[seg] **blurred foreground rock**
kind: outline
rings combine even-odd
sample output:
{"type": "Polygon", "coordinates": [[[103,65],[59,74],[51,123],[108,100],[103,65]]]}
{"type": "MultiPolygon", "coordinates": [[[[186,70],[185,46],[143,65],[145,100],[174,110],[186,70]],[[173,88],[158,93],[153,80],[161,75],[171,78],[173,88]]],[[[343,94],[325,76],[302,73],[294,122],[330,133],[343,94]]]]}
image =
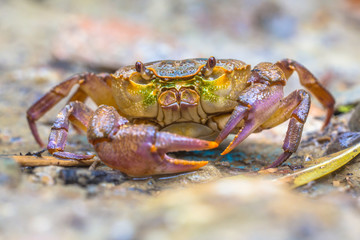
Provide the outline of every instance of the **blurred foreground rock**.
{"type": "Polygon", "coordinates": [[[113,186],[110,192],[96,198],[86,198],[85,192],[77,190],[72,187],[51,187],[52,191],[47,191],[43,188],[24,189],[16,194],[1,194],[0,199],[0,228],[5,239],[17,239],[21,238],[42,239],[49,237],[53,239],[74,239],[79,237],[89,239],[176,239],[309,239],[357,239],[360,234],[360,226],[359,207],[355,200],[340,193],[320,199],[310,199],[293,192],[269,180],[249,179],[242,177],[234,177],[185,189],[164,191],[155,198],[142,194],[129,196],[121,194],[120,186],[113,186]],[[13,229],[22,227],[23,231],[14,232],[13,229]]]}
{"type": "Polygon", "coordinates": [[[141,224],[140,237],[144,239],[357,239],[360,233],[360,229],[354,226],[360,223],[357,212],[351,211],[352,206],[344,205],[340,206],[321,200],[309,200],[287,190],[269,181],[232,177],[215,183],[175,192],[161,194],[158,199],[152,201],[144,207],[146,215],[141,224]]]}

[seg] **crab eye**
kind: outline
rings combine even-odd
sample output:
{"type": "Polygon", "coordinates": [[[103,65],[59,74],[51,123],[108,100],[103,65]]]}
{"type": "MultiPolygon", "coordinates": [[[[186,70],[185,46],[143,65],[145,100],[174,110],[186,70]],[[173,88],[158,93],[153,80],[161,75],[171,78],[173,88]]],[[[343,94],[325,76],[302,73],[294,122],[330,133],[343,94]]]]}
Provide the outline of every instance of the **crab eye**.
{"type": "Polygon", "coordinates": [[[216,65],[216,61],[215,57],[211,56],[207,61],[206,65],[203,67],[201,71],[202,73],[205,77],[209,77],[212,73],[214,69],[214,68],[216,65]]]}
{"type": "Polygon", "coordinates": [[[153,76],[152,72],[146,68],[142,62],[141,61],[137,61],[135,64],[135,69],[139,74],[140,72],[141,77],[146,80],[150,80],[153,76]]]}

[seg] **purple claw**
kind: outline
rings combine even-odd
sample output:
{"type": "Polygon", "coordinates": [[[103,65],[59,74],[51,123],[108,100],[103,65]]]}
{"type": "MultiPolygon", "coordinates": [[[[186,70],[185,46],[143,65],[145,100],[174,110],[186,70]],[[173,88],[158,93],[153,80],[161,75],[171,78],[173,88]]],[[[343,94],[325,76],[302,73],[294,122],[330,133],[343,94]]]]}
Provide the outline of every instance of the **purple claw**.
{"type": "Polygon", "coordinates": [[[175,173],[196,170],[208,163],[207,161],[188,161],[169,157],[166,153],[183,150],[186,151],[211,149],[219,145],[215,142],[207,141],[183,136],[166,132],[159,132],[154,126],[148,125],[117,124],[122,118],[113,107],[102,106],[95,112],[94,117],[90,120],[88,134],[89,142],[93,144],[96,151],[99,157],[106,165],[119,170],[131,176],[146,176],[150,175],[175,173]]]}
{"type": "Polygon", "coordinates": [[[238,105],[234,110],[230,118],[226,124],[223,130],[220,132],[215,141],[218,143],[221,143],[230,133],[236,126],[236,125],[240,123],[240,121],[244,119],[249,110],[249,108],[241,105],[238,105]]]}
{"type": "Polygon", "coordinates": [[[127,125],[119,128],[115,135],[110,135],[108,139],[92,139],[94,147],[100,158],[106,165],[119,170],[131,176],[142,176],[162,174],[166,174],[196,170],[208,163],[207,161],[189,161],[178,159],[174,159],[165,154],[171,152],[183,150],[187,151],[196,150],[202,150],[214,148],[218,146],[217,142],[213,142],[191,138],[165,132],[157,132],[154,126],[140,125],[127,125]]]}
{"type": "Polygon", "coordinates": [[[232,150],[254,131],[263,123],[273,115],[277,109],[279,105],[280,100],[283,96],[282,89],[282,85],[274,85],[270,87],[266,84],[254,84],[254,85],[245,90],[239,98],[239,103],[242,103],[236,107],[224,128],[220,133],[216,140],[217,143],[219,143],[226,138],[227,135],[236,128],[237,125],[243,120],[245,120],[243,127],[237,134],[233,140],[225,150],[220,155],[224,155],[228,153],[232,150]]]}
{"type": "Polygon", "coordinates": [[[186,151],[201,150],[215,148],[219,145],[215,142],[202,140],[200,139],[192,138],[175,134],[174,134],[167,132],[158,132],[156,136],[156,141],[155,145],[159,152],[163,151],[165,152],[182,151],[186,151]]]}
{"type": "Polygon", "coordinates": [[[222,155],[224,155],[230,152],[231,151],[239,144],[251,134],[257,127],[254,122],[254,121],[250,122],[245,122],[245,125],[239,132],[235,137],[233,140],[221,154],[222,155]]]}

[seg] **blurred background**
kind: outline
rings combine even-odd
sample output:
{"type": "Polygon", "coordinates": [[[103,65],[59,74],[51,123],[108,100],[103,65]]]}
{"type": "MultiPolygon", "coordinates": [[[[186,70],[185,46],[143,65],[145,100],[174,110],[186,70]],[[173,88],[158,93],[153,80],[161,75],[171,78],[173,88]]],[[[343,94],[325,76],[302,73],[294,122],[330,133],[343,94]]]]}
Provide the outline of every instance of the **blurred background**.
{"type": "MultiPolygon", "coordinates": [[[[232,58],[241,60],[253,65],[263,61],[275,62],[283,58],[292,58],[306,66],[335,96],[338,106],[354,105],[360,101],[360,0],[302,0],[230,0],[226,1],[204,0],[129,0],[125,1],[65,0],[0,0],[0,155],[5,156],[39,150],[33,139],[27,126],[25,114],[27,108],[53,86],[72,74],[87,71],[99,72],[106,71],[112,72],[122,66],[134,64],[138,60],[145,62],[166,59],[178,59],[200,57],[232,58]]],[[[183,195],[189,205],[182,205],[181,197],[171,195],[154,202],[146,203],[164,189],[179,189],[191,183],[207,182],[221,177],[223,173],[206,170],[206,175],[187,176],[182,178],[175,184],[152,179],[139,182],[121,180],[121,185],[91,185],[60,188],[52,174],[58,174],[60,170],[52,168],[27,175],[17,189],[3,189],[0,199],[0,239],[2,230],[7,239],[40,239],[44,238],[59,239],[54,233],[63,233],[69,240],[85,233],[88,238],[117,239],[182,239],[181,234],[189,238],[208,239],[219,237],[240,239],[234,229],[239,225],[243,235],[255,239],[304,239],[309,236],[326,239],[351,238],[360,234],[353,224],[358,224],[359,192],[353,194],[354,198],[348,201],[348,195],[338,197],[340,204],[328,201],[332,196],[334,188],[331,179],[325,182],[320,192],[314,189],[306,191],[307,197],[326,193],[327,200],[313,204],[282,189],[268,190],[264,182],[234,183],[228,184],[245,189],[240,193],[233,189],[228,190],[229,207],[221,214],[214,210],[222,207],[223,193],[211,193],[216,186],[207,186],[198,197],[190,190],[183,195]],[[277,207],[287,205],[286,197],[297,203],[300,209],[288,208],[289,214],[276,212],[277,207]],[[272,221],[271,215],[280,229],[284,225],[289,228],[277,231],[267,225],[267,220],[272,221]],[[269,231],[270,235],[257,232],[256,224],[269,231]],[[273,200],[284,198],[279,205],[273,206],[273,200]],[[17,232],[15,226],[20,226],[25,229],[23,234],[17,232]],[[244,202],[250,204],[233,211],[233,207],[239,206],[244,202]],[[290,215],[295,216],[295,223],[290,224],[290,215]],[[183,212],[204,218],[191,218],[183,212]],[[50,176],[53,181],[47,180],[38,176],[50,176]],[[214,197],[220,202],[205,202],[214,197]],[[63,226],[67,231],[62,232],[57,226],[63,226]],[[197,209],[186,208],[193,204],[197,209]],[[341,226],[335,224],[343,219],[341,226]],[[258,202],[250,201],[255,196],[258,202]],[[249,220],[251,213],[256,217],[249,220]],[[144,204],[145,209],[137,209],[144,204]],[[103,206],[104,201],[110,208],[103,206]]],[[[315,102],[305,131],[314,131],[320,128],[324,110],[315,102]]],[[[44,140],[47,136],[50,126],[61,104],[40,121],[39,131],[44,140]]],[[[272,158],[279,155],[285,125],[271,135],[268,142],[277,141],[272,158]]],[[[301,87],[296,75],[288,83],[287,92],[301,87]]],[[[83,139],[76,139],[74,143],[84,143],[83,139]]],[[[256,151],[250,143],[248,151],[256,151]]],[[[261,150],[269,152],[268,147],[261,150]]]]}
{"type": "Polygon", "coordinates": [[[97,1],[48,1],[44,0],[22,1],[10,1],[2,0],[1,5],[1,29],[2,33],[1,44],[1,68],[16,68],[28,66],[45,65],[54,60],[71,61],[87,65],[117,68],[122,65],[127,65],[139,59],[145,62],[162,59],[174,59],[215,56],[219,58],[232,58],[241,59],[251,63],[262,61],[274,61],[286,57],[294,58],[305,63],[315,71],[319,72],[328,70],[339,71],[343,69],[349,75],[356,73],[355,62],[359,53],[357,46],[360,16],[358,0],[331,1],[321,0],[314,2],[309,0],[303,1],[256,0],[226,1],[222,2],[216,1],[185,0],[173,1],[160,0],[146,1],[117,1],[105,0],[101,4],[97,1]]]}
{"type": "MultiPolygon", "coordinates": [[[[341,103],[350,102],[348,94],[343,94],[343,89],[352,89],[360,77],[359,62],[360,49],[358,45],[360,26],[360,12],[359,1],[353,0],[331,1],[327,0],[311,1],[250,0],[230,1],[210,1],[190,0],[168,1],[164,0],[142,1],[118,1],[104,0],[101,4],[97,1],[62,1],[30,0],[11,1],[1,0],[0,5],[0,28],[1,32],[0,45],[0,65],[3,99],[7,93],[12,96],[23,88],[25,94],[30,94],[26,101],[26,107],[41,96],[46,90],[66,77],[78,72],[89,71],[113,71],[124,65],[129,65],[140,59],[144,62],[165,59],[178,59],[198,57],[235,58],[254,65],[262,61],[274,62],[285,57],[295,59],[310,69],[327,88],[331,89],[341,103]],[[28,85],[30,89],[24,90],[28,85]]],[[[301,86],[296,79],[289,81],[288,92],[301,86]]],[[[7,117],[1,116],[4,121],[14,124],[11,113],[7,117]]],[[[1,100],[0,107],[5,108],[10,104],[1,100]]],[[[19,127],[23,125],[21,120],[19,127]]]]}

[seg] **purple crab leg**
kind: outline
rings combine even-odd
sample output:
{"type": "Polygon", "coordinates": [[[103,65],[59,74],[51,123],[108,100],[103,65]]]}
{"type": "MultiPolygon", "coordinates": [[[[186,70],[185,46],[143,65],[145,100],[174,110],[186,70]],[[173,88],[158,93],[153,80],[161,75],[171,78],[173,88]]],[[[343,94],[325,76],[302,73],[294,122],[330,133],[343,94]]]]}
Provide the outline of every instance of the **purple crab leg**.
{"type": "Polygon", "coordinates": [[[296,104],[291,114],[287,132],[284,140],[283,147],[284,152],[270,165],[266,168],[272,168],[277,167],[289,158],[293,153],[297,151],[300,142],[303,129],[305,123],[310,109],[311,99],[309,95],[306,91],[302,90],[297,90],[292,93],[287,97],[283,101],[283,106],[281,106],[280,111],[290,109],[291,105],[296,104]]]}
{"type": "MultiPolygon", "coordinates": [[[[36,122],[39,119],[59,102],[63,99],[68,96],[73,87],[79,84],[79,88],[71,98],[70,101],[76,100],[82,102],[89,96],[97,105],[104,104],[114,106],[116,105],[115,101],[112,95],[111,88],[109,85],[110,79],[111,81],[111,76],[107,74],[103,74],[83,73],[84,74],[79,74],[69,78],[63,82],[59,84],[53,88],[46,94],[31,106],[27,111],[27,120],[31,131],[37,143],[42,147],[44,146],[37,129],[36,122]]],[[[75,126],[78,131],[79,127],[75,126]]]]}
{"type": "Polygon", "coordinates": [[[64,107],[58,115],[51,129],[51,130],[47,147],[48,151],[54,156],[66,159],[70,159],[83,160],[90,159],[94,157],[94,155],[86,155],[70,153],[64,151],[66,143],[70,121],[71,117],[73,122],[77,122],[77,126],[82,126],[84,131],[85,129],[86,131],[90,118],[94,112],[81,102],[76,101],[70,103],[64,107]]]}
{"type": "Polygon", "coordinates": [[[327,113],[322,129],[324,129],[330,122],[330,120],[334,112],[335,99],[319,82],[315,76],[306,68],[301,64],[293,60],[289,59],[284,59],[277,62],[276,65],[281,68],[285,75],[285,79],[290,79],[289,78],[295,70],[299,77],[300,83],[308,89],[319,101],[327,111],[327,113]]]}
{"type": "MultiPolygon", "coordinates": [[[[88,95],[80,88],[78,88],[75,93],[71,96],[67,103],[68,104],[75,101],[83,102],[84,103],[88,97],[88,95]]],[[[79,134],[83,133],[82,129],[79,127],[73,124],[72,125],[72,126],[77,133],[79,134]]]]}
{"type": "Polygon", "coordinates": [[[32,133],[37,143],[43,148],[44,144],[41,139],[37,130],[36,121],[40,118],[61,100],[68,95],[70,91],[78,82],[81,78],[80,74],[70,78],[56,86],[48,93],[41,98],[35,103],[27,110],[27,119],[32,133]]]}

